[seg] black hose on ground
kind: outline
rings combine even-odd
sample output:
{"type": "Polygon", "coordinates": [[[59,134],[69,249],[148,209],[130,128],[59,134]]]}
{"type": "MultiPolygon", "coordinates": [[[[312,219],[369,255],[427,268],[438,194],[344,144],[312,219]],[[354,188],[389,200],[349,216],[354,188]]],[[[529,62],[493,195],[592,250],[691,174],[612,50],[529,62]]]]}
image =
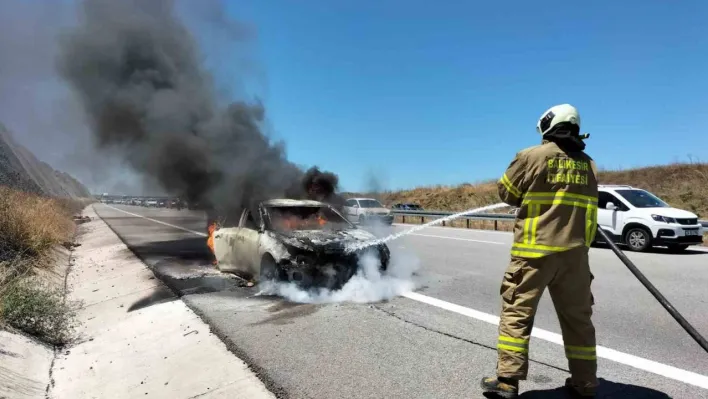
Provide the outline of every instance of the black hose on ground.
{"type": "Polygon", "coordinates": [[[702,336],[696,330],[653,285],[639,270],[632,262],[619,248],[609,236],[599,227],[597,232],[602,236],[604,240],[611,248],[620,259],[638,279],[651,293],[659,302],[671,315],[706,352],[708,352],[708,341],[702,336]]]}

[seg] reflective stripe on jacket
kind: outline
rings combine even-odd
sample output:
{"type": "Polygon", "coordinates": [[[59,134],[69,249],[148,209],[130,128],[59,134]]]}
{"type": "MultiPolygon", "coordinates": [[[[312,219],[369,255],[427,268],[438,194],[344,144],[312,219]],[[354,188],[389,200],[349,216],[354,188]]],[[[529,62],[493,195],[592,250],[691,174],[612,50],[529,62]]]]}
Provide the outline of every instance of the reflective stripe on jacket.
{"type": "Polygon", "coordinates": [[[524,258],[536,258],[584,245],[589,247],[594,238],[597,227],[597,208],[598,192],[595,162],[582,151],[565,153],[556,143],[544,141],[543,144],[525,149],[517,153],[498,183],[498,193],[503,202],[519,208],[514,227],[514,242],[510,254],[524,258]]]}

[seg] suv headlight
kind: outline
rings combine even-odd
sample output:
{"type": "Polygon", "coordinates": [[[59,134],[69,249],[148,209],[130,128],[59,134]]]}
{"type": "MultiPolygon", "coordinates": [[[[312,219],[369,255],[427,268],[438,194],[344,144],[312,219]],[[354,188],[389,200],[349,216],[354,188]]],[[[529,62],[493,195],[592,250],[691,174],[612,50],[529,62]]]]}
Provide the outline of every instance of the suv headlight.
{"type": "Polygon", "coordinates": [[[667,223],[677,223],[675,218],[667,217],[659,215],[651,215],[651,216],[655,221],[667,223]]]}

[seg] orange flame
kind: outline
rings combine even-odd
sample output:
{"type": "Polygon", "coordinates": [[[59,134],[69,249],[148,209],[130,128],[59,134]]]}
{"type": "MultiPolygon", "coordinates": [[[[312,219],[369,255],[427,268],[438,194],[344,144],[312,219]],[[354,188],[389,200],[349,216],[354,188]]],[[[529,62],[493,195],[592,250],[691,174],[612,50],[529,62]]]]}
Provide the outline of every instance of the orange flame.
{"type": "MultiPolygon", "coordinates": [[[[208,232],[207,245],[213,255],[215,256],[214,241],[214,233],[216,229],[216,222],[212,222],[208,227],[208,232]]],[[[214,259],[211,264],[217,264],[217,262],[215,258],[214,259]]]]}
{"type": "Polygon", "coordinates": [[[287,230],[294,230],[300,228],[304,228],[306,229],[314,223],[320,226],[325,226],[328,220],[322,215],[317,215],[316,217],[312,217],[304,219],[296,216],[292,216],[283,218],[279,221],[281,227],[287,230]]]}

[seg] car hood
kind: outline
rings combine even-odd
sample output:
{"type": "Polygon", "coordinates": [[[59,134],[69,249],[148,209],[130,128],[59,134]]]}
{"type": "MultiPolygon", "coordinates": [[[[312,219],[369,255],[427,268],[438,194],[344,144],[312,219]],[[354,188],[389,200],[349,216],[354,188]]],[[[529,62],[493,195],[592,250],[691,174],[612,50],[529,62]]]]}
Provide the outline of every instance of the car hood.
{"type": "Polygon", "coordinates": [[[697,215],[691,212],[675,208],[667,207],[657,207],[655,208],[642,208],[638,209],[642,214],[649,217],[652,215],[657,215],[674,218],[697,218],[697,215]]]}
{"type": "Polygon", "coordinates": [[[278,232],[277,238],[285,244],[299,249],[310,250],[323,250],[327,252],[334,251],[341,251],[349,244],[359,242],[363,242],[377,239],[374,235],[362,229],[350,229],[346,230],[302,230],[286,232],[278,232]]]}

